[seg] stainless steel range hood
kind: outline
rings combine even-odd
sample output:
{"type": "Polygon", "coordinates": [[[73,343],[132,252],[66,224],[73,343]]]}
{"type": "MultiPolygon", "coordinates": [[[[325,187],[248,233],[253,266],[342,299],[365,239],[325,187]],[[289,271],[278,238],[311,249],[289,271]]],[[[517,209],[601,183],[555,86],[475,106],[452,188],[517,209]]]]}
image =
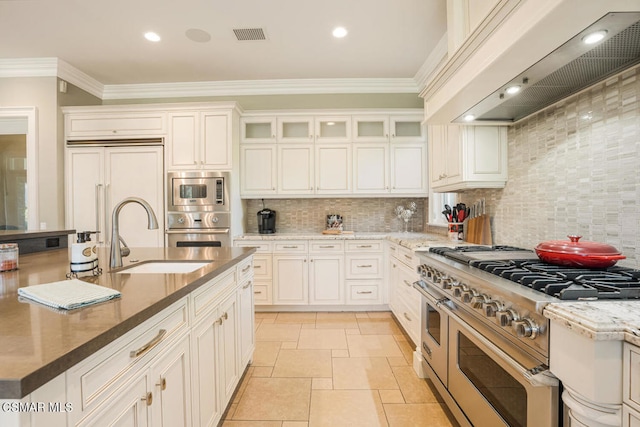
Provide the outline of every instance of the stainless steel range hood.
{"type": "Polygon", "coordinates": [[[565,98],[640,62],[640,12],[617,12],[607,14],[526,70],[515,76],[491,94],[459,116],[454,122],[465,122],[465,116],[470,115],[475,117],[474,122],[514,122],[565,98]],[[595,45],[585,45],[582,39],[589,33],[606,30],[606,37],[595,45]],[[510,95],[505,90],[513,86],[520,86],[520,92],[510,95]]]}

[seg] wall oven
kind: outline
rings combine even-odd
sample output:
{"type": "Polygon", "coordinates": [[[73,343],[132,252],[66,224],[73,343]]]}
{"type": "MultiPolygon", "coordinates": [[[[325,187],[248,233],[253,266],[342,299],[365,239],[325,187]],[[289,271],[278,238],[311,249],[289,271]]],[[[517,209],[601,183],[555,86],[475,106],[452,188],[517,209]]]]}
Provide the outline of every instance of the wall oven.
{"type": "Polygon", "coordinates": [[[190,171],[186,172],[168,172],[167,223],[167,246],[172,247],[227,247],[231,245],[231,215],[229,194],[230,184],[230,176],[228,172],[199,171],[190,171]]]}
{"type": "MultiPolygon", "coordinates": [[[[458,421],[462,426],[488,427],[505,426],[516,427],[561,426],[559,381],[547,370],[548,359],[536,349],[531,349],[529,343],[519,344],[520,338],[510,322],[507,329],[500,325],[501,321],[507,322],[501,311],[516,315],[517,303],[506,304],[496,298],[492,299],[478,288],[478,280],[473,285],[464,267],[461,272],[449,268],[433,259],[429,259],[419,267],[420,278],[414,285],[422,294],[421,348],[424,362],[423,367],[458,421]]],[[[538,327],[538,339],[547,340],[545,327],[538,327]]],[[[527,316],[534,316],[528,311],[527,316]]]]}

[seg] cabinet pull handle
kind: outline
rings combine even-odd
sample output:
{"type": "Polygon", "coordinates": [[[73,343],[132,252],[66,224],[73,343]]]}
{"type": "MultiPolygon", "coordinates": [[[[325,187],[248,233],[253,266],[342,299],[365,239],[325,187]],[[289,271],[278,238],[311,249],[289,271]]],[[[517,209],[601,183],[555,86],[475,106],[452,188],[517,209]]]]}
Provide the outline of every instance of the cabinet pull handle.
{"type": "Polygon", "coordinates": [[[333,248],[336,246],[332,245],[320,245],[319,248],[333,248]]]}
{"type": "Polygon", "coordinates": [[[161,329],[156,336],[147,343],[136,350],[132,350],[130,353],[130,357],[133,358],[137,357],[145,353],[158,344],[163,338],[167,331],[166,329],[161,329]]]}
{"type": "Polygon", "coordinates": [[[263,268],[259,265],[255,265],[254,268],[254,269],[258,269],[263,268]]]}
{"type": "Polygon", "coordinates": [[[373,292],[371,291],[357,291],[357,294],[370,294],[373,292]]]}
{"type": "Polygon", "coordinates": [[[254,291],[254,294],[260,294],[263,292],[261,291],[254,291]]]}
{"type": "Polygon", "coordinates": [[[151,406],[153,401],[153,397],[152,392],[149,392],[141,398],[142,401],[146,401],[147,406],[151,406]]]}
{"type": "Polygon", "coordinates": [[[166,378],[162,377],[161,376],[160,382],[156,384],[156,385],[160,387],[162,391],[166,390],[166,384],[167,386],[166,378]]]}
{"type": "Polygon", "coordinates": [[[407,286],[411,287],[412,285],[412,283],[406,280],[403,280],[403,281],[407,286]]]}
{"type": "Polygon", "coordinates": [[[358,268],[370,268],[373,266],[370,264],[366,264],[368,265],[357,265],[358,268]]]}
{"type": "Polygon", "coordinates": [[[404,257],[409,260],[412,260],[413,259],[412,256],[406,255],[405,253],[404,257]]]}
{"type": "Polygon", "coordinates": [[[412,319],[408,316],[406,312],[403,313],[403,314],[405,318],[409,321],[412,321],[412,319]]]}
{"type": "Polygon", "coordinates": [[[240,271],[243,273],[247,271],[251,268],[251,265],[248,265],[240,271]]]}
{"type": "Polygon", "coordinates": [[[252,282],[250,280],[247,284],[242,287],[242,289],[246,289],[251,286],[252,282]]]}
{"type": "Polygon", "coordinates": [[[296,245],[284,245],[283,248],[290,249],[296,249],[299,247],[296,245]]]}
{"type": "Polygon", "coordinates": [[[357,245],[357,248],[372,248],[372,245],[357,245]]]}

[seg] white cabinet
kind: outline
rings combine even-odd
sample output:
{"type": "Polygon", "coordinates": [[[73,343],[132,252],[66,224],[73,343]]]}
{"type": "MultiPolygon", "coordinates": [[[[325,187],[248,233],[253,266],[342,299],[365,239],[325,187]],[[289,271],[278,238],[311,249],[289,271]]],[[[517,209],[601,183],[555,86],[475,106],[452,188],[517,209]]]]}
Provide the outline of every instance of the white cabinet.
{"type": "Polygon", "coordinates": [[[250,277],[245,280],[241,281],[240,287],[238,293],[238,309],[239,313],[238,320],[238,324],[240,337],[239,341],[240,361],[240,367],[245,366],[251,362],[255,346],[254,306],[254,295],[253,278],[250,277]]]}
{"type": "Polygon", "coordinates": [[[350,144],[315,144],[315,179],[316,189],[315,194],[331,195],[340,194],[347,194],[351,193],[352,158],[352,152],[350,144]]]}
{"type": "Polygon", "coordinates": [[[272,242],[259,240],[238,240],[233,243],[237,247],[256,247],[256,252],[253,257],[253,289],[254,303],[257,305],[268,305],[272,304],[272,281],[273,277],[272,270],[272,242]]]}
{"type": "Polygon", "coordinates": [[[376,116],[374,115],[365,115],[361,116],[353,116],[353,142],[389,142],[389,117],[385,115],[376,116]]]}
{"type": "Polygon", "coordinates": [[[351,142],[351,116],[321,116],[315,118],[315,141],[323,143],[334,142],[340,143],[351,142]]]}
{"type": "Polygon", "coordinates": [[[423,143],[409,143],[395,144],[391,143],[390,146],[391,153],[390,157],[391,189],[391,193],[396,194],[422,194],[424,197],[428,191],[427,156],[427,146],[423,143]]]}
{"type": "Polygon", "coordinates": [[[240,119],[241,133],[241,143],[272,143],[276,142],[276,117],[244,117],[240,119]]]}
{"type": "Polygon", "coordinates": [[[344,244],[340,241],[311,241],[310,245],[309,266],[309,304],[316,305],[324,305],[328,304],[341,305],[345,304],[344,249],[344,244]]]}
{"type": "Polygon", "coordinates": [[[142,208],[138,209],[133,205],[127,205],[120,214],[120,233],[130,247],[164,247],[164,231],[162,221],[164,217],[163,188],[163,152],[161,146],[141,146],[139,147],[75,147],[66,149],[65,183],[66,213],[66,227],[80,231],[98,230],[99,243],[109,244],[112,210],[119,202],[128,197],[138,197],[147,201],[152,207],[160,223],[157,230],[147,230],[147,216],[142,208]]]}
{"type": "Polygon", "coordinates": [[[389,258],[388,262],[389,298],[389,304],[392,311],[406,332],[415,344],[420,343],[421,329],[421,296],[417,290],[412,286],[416,276],[416,268],[419,263],[419,259],[414,255],[412,251],[393,243],[389,243],[388,250],[389,258]]]}
{"type": "Polygon", "coordinates": [[[314,117],[296,116],[282,116],[277,118],[277,124],[278,128],[277,139],[278,142],[294,142],[301,143],[314,141],[314,117]]]}
{"type": "Polygon", "coordinates": [[[383,244],[382,240],[354,240],[352,241],[346,241],[345,256],[345,268],[347,303],[355,305],[372,304],[380,304],[386,302],[384,297],[383,284],[384,273],[383,260],[383,244]]]}
{"type": "Polygon", "coordinates": [[[274,289],[273,304],[294,305],[308,305],[308,269],[307,255],[302,255],[292,254],[288,255],[280,254],[273,254],[273,285],[274,289]]]}
{"type": "Polygon", "coordinates": [[[235,115],[231,111],[214,110],[212,111],[189,111],[169,113],[169,136],[167,141],[168,163],[168,170],[190,169],[219,170],[232,170],[232,151],[234,120],[235,115]]]}
{"type": "Polygon", "coordinates": [[[389,144],[385,143],[355,143],[353,146],[353,170],[354,192],[362,194],[369,193],[375,194],[384,193],[389,191],[389,168],[390,164],[389,157],[389,144]]]}
{"type": "MultiPolygon", "coordinates": [[[[125,109],[116,110],[107,108],[107,112],[93,111],[65,115],[65,134],[67,140],[78,140],[91,138],[96,139],[102,139],[107,138],[112,139],[129,138],[156,137],[166,134],[166,113],[161,111],[136,112],[125,109]]],[[[90,107],[85,110],[96,110],[96,107],[90,107]]]]}
{"type": "Polygon", "coordinates": [[[435,125],[430,127],[429,132],[430,137],[429,152],[430,186],[438,192],[455,191],[476,188],[501,188],[505,186],[507,179],[507,131],[505,126],[481,126],[435,125]]]}
{"type": "Polygon", "coordinates": [[[423,115],[407,115],[405,116],[390,116],[389,120],[390,132],[390,140],[392,143],[411,142],[426,142],[426,134],[424,126],[422,122],[424,119],[423,115]]]}
{"type": "Polygon", "coordinates": [[[276,194],[277,184],[277,156],[275,144],[251,144],[247,145],[242,145],[240,149],[241,163],[241,196],[257,196],[259,197],[276,194]]]}
{"type": "Polygon", "coordinates": [[[314,193],[314,144],[278,144],[277,150],[278,156],[277,164],[279,165],[278,170],[278,193],[283,195],[292,194],[297,195],[314,193]]]}

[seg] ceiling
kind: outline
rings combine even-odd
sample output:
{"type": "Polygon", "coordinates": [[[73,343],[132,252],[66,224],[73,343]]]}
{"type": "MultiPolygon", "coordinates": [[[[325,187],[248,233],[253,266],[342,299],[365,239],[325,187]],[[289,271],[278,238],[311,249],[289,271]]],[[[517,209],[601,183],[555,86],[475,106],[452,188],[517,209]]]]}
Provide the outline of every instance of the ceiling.
{"type": "Polygon", "coordinates": [[[115,0],[0,0],[0,59],[57,57],[105,85],[186,82],[254,81],[280,79],[413,79],[446,32],[446,0],[115,0]],[[232,29],[263,28],[267,41],[238,41],[232,29]],[[343,40],[332,37],[331,30],[337,26],[345,26],[349,33],[343,40]],[[156,31],[163,39],[154,44],[142,38],[146,31],[156,31]],[[202,30],[211,36],[209,42],[193,41],[199,37],[187,37],[187,30],[202,36],[202,30]]]}

